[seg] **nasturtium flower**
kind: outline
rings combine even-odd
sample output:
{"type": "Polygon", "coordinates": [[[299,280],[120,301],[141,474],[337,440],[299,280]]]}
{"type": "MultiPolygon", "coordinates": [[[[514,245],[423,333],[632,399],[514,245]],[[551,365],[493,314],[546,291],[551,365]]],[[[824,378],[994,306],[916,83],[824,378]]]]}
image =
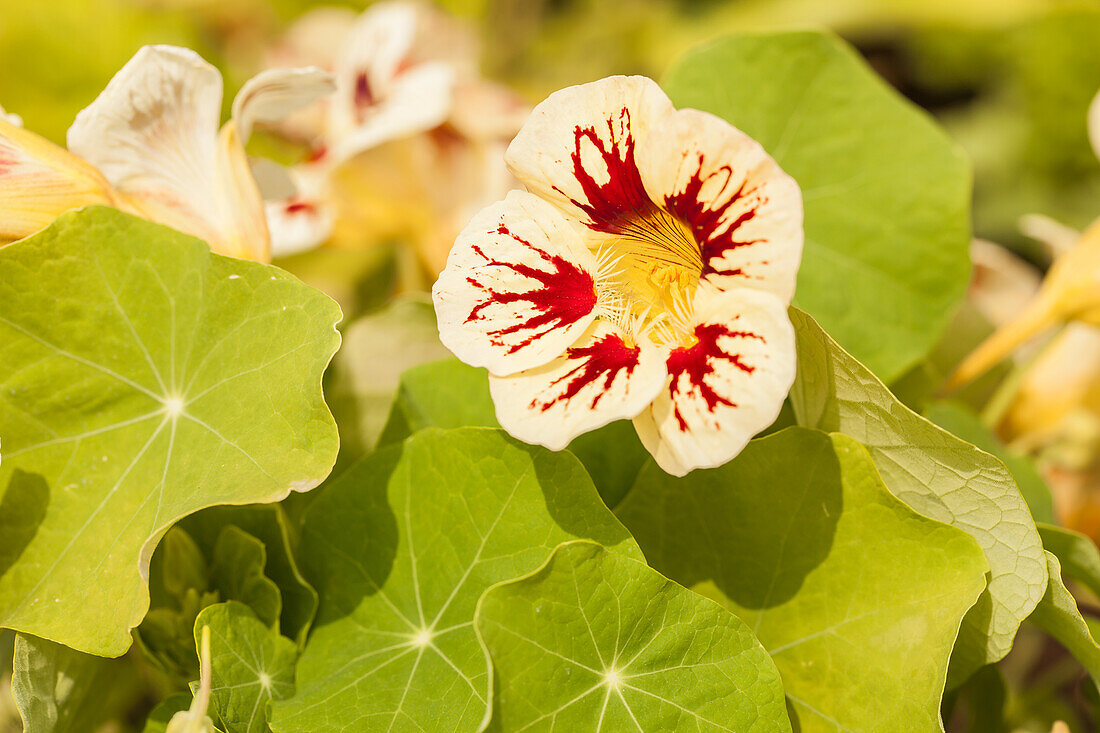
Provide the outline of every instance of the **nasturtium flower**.
{"type": "Polygon", "coordinates": [[[578,435],[618,419],[631,418],[641,440],[663,470],[676,475],[725,463],[776,418],[795,375],[794,333],[788,314],[803,246],[801,191],[756,142],[718,117],[692,109],[677,110],[654,82],[644,77],[614,77],[559,91],[537,106],[506,152],[510,169],[528,187],[479,212],[457,239],[433,292],[441,339],[463,362],[487,368],[498,420],[516,438],[560,450],[578,435]]]}
{"type": "Polygon", "coordinates": [[[336,93],[289,118],[278,128],[288,137],[308,145],[313,154],[293,171],[297,189],[287,196],[267,200],[267,216],[276,255],[289,255],[327,243],[341,248],[358,248],[379,242],[401,240],[410,243],[433,278],[442,268],[454,237],[473,213],[517,185],[503,165],[503,152],[529,110],[507,87],[484,80],[478,72],[478,43],[471,28],[429,3],[406,0],[382,0],[358,15],[347,9],[321,8],[308,12],[295,22],[270,56],[273,64],[313,64],[334,72],[336,93]]]}
{"type": "Polygon", "coordinates": [[[218,253],[263,261],[270,258],[270,243],[263,203],[244,147],[256,122],[272,122],[332,91],[331,75],[316,68],[268,70],[248,81],[235,98],[230,121],[219,129],[223,87],[220,73],[192,50],[170,46],[146,46],[119,71],[95,101],[79,113],[67,136],[68,149],[96,167],[109,181],[125,209],[203,239],[218,253]]]}

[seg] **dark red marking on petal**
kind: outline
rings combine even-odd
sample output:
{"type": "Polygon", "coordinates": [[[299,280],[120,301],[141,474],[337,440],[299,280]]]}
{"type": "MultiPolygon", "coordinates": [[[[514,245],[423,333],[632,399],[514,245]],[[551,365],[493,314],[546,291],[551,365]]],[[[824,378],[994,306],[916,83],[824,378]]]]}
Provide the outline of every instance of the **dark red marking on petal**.
{"type": "Polygon", "coordinates": [[[467,277],[467,283],[485,290],[486,299],[475,306],[465,320],[466,324],[483,318],[482,311],[489,306],[526,303],[537,313],[525,321],[487,332],[495,345],[504,346],[500,337],[511,335],[523,330],[530,330],[532,334],[508,347],[508,353],[514,353],[555,328],[564,327],[576,322],[590,313],[597,303],[595,282],[589,273],[558,255],[552,255],[511,232],[502,223],[496,233],[509,236],[537,254],[551,269],[545,270],[522,263],[501,261],[489,257],[480,246],[474,245],[473,250],[486,261],[486,265],[507,268],[540,284],[534,289],[522,292],[497,292],[486,287],[474,277],[467,277]]]}
{"type": "Polygon", "coordinates": [[[573,398],[586,386],[602,378],[602,388],[597,391],[590,404],[590,409],[595,409],[599,402],[611,387],[618,375],[625,370],[627,376],[631,375],[639,362],[640,348],[627,346],[618,334],[606,334],[587,346],[569,348],[566,353],[567,360],[580,360],[580,364],[551,383],[552,388],[566,381],[564,390],[553,398],[540,403],[538,399],[534,400],[531,405],[545,411],[549,409],[557,402],[573,398]]]}
{"type": "Polygon", "coordinates": [[[700,243],[703,263],[702,277],[712,274],[734,276],[746,274],[740,269],[720,269],[717,265],[730,251],[761,242],[762,239],[736,239],[735,234],[745,224],[757,216],[760,207],[768,200],[759,194],[759,187],[749,189],[747,179],[719,208],[710,208],[710,202],[700,199],[701,190],[706,182],[723,177],[725,179],[717,197],[732,183],[733,171],[729,165],[724,165],[706,175],[702,175],[704,155],[699,153],[696,171],[681,191],[665,197],[665,208],[682,221],[691,229],[696,242],[700,243]],[[726,225],[723,219],[731,207],[755,195],[756,198],[747,209],[726,225]]]}
{"type": "Polygon", "coordinates": [[[316,214],[316,207],[311,203],[304,201],[293,201],[285,206],[285,213],[289,215],[303,214],[310,215],[316,214]]]}
{"type": "Polygon", "coordinates": [[[367,72],[363,71],[356,76],[354,93],[353,97],[357,122],[361,124],[364,120],[367,109],[373,106],[376,101],[367,72]]]}
{"type": "MultiPolygon", "coordinates": [[[[594,230],[609,233],[618,233],[624,223],[646,216],[656,208],[645,189],[635,159],[635,141],[631,129],[630,110],[624,106],[618,114],[618,134],[615,117],[607,119],[608,141],[601,139],[594,126],[574,126],[574,151],[570,154],[574,176],[580,184],[585,200],[579,201],[570,197],[571,201],[589,216],[588,226],[594,230]],[[610,179],[605,183],[598,183],[593,175],[583,167],[582,149],[586,142],[593,147],[602,160],[610,179]]],[[[556,186],[555,191],[569,196],[556,186]]]]}
{"type": "Polygon", "coordinates": [[[327,147],[323,145],[321,145],[312,150],[306,158],[306,163],[313,163],[321,161],[327,156],[329,151],[327,147]]]}
{"type": "Polygon", "coordinates": [[[667,358],[666,363],[671,379],[669,386],[669,395],[673,402],[675,415],[681,431],[688,431],[688,426],[676,403],[676,398],[679,393],[697,392],[707,405],[708,411],[713,413],[719,404],[737,408],[736,403],[718,394],[704,379],[714,371],[713,361],[718,359],[727,361],[745,373],[752,374],[756,367],[744,363],[740,354],[727,352],[718,346],[718,339],[723,337],[756,339],[764,343],[764,338],[757,334],[745,331],[735,331],[723,324],[700,324],[695,327],[694,335],[697,340],[693,346],[674,349],[667,358]],[[686,388],[680,387],[681,377],[686,377],[689,382],[686,388]]]}

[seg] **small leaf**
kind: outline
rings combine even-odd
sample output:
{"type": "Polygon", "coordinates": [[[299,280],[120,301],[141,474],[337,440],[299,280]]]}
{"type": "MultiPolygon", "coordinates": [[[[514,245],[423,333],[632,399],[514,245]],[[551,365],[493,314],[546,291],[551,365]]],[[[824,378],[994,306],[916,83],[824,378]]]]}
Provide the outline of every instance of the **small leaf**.
{"type": "Polygon", "coordinates": [[[635,560],[606,550],[592,542],[578,541],[562,544],[543,567],[523,578],[496,585],[485,593],[478,607],[476,624],[494,665],[492,730],[645,731],[789,731],[782,686],[774,664],[745,624],[714,602],[696,595],[635,560]]]}
{"type": "Polygon", "coordinates": [[[844,351],[806,314],[792,308],[799,356],[799,369],[790,398],[800,425],[846,434],[866,446],[888,490],[922,515],[956,526],[974,536],[984,551],[992,574],[987,587],[963,622],[952,663],[952,673],[961,682],[982,665],[999,660],[1009,651],[1021,622],[1029,615],[1046,590],[1046,569],[1041,542],[1027,505],[1003,462],[941,429],[902,405],[867,369],[844,351]]]}
{"type": "Polygon", "coordinates": [[[669,70],[662,84],[676,105],[715,113],[756,139],[799,184],[803,192],[806,242],[794,303],[812,314],[847,349],[884,381],[891,382],[924,357],[938,340],[963,296],[969,277],[969,220],[970,174],[966,160],[954,144],[923,111],[908,102],[876,75],[853,49],[829,34],[810,32],[740,34],[728,37],[689,53],[669,70]]]}
{"type": "Polygon", "coordinates": [[[294,693],[294,666],[297,655],[296,643],[271,630],[248,606],[232,601],[209,606],[200,613],[195,624],[196,645],[203,626],[210,627],[212,675],[210,715],[226,733],[266,733],[268,729],[268,701],[285,699],[294,693]]]}
{"type": "Polygon", "coordinates": [[[754,441],[728,465],[675,479],[649,464],[617,511],[657,571],[722,604],[748,623],[777,664],[801,731],[879,730],[884,721],[906,721],[905,731],[939,731],[939,705],[951,651],[963,617],[984,588],[987,565],[978,544],[964,532],[915,513],[887,491],[866,450],[851,438],[796,427],[754,441]]]}
{"type": "Polygon", "coordinates": [[[1081,583],[1095,595],[1100,596],[1100,551],[1091,539],[1078,532],[1047,524],[1038,524],[1038,529],[1045,549],[1057,557],[1062,571],[1067,576],[1081,583]]]}
{"type": "Polygon", "coordinates": [[[0,479],[3,507],[19,506],[30,531],[0,538],[0,625],[50,638],[87,652],[118,656],[130,646],[130,630],[144,615],[149,600],[144,579],[153,549],[165,531],[184,515],[215,504],[277,501],[292,491],[306,491],[322,481],[335,461],[338,437],[320,392],[321,375],[338,344],[338,309],[332,301],[276,268],[215,255],[200,241],[110,209],[94,208],[65,214],[45,231],[0,250],[0,427],[5,447],[0,479]]]}
{"type": "Polygon", "coordinates": [[[1100,648],[1080,612],[1075,600],[1062,582],[1060,563],[1052,553],[1046,552],[1050,582],[1046,593],[1029,619],[1060,642],[1086,668],[1100,693],[1100,648]]]}
{"type": "Polygon", "coordinates": [[[230,525],[238,527],[262,542],[266,552],[266,562],[262,572],[279,587],[282,600],[280,627],[282,634],[303,644],[316,611],[318,600],[316,592],[303,577],[294,554],[293,546],[295,533],[281,504],[268,505],[222,506],[210,508],[184,519],[180,526],[205,547],[214,546],[223,528],[230,525]]]}
{"type": "Polygon", "coordinates": [[[277,627],[282,605],[281,594],[277,585],[264,574],[266,563],[266,548],[261,541],[234,525],[226,525],[220,532],[214,548],[213,560],[210,570],[211,586],[218,589],[222,599],[234,599],[249,607],[268,627],[277,627]]]}
{"type": "Polygon", "coordinates": [[[12,693],[23,720],[25,733],[85,733],[114,716],[122,714],[147,691],[135,668],[125,660],[104,658],[82,653],[53,642],[22,634],[16,634],[13,664],[12,693]]]}
{"type": "Polygon", "coordinates": [[[322,595],[317,622],[298,666],[296,697],[273,705],[272,728],[279,733],[381,728],[474,731],[482,721],[488,696],[488,668],[473,628],[475,603],[487,587],[537,568],[561,541],[588,538],[640,560],[641,555],[629,534],[604,506],[583,469],[573,456],[524,445],[493,429],[465,428],[452,430],[424,430],[363,460],[327,487],[307,512],[301,550],[303,567],[322,595]]]}

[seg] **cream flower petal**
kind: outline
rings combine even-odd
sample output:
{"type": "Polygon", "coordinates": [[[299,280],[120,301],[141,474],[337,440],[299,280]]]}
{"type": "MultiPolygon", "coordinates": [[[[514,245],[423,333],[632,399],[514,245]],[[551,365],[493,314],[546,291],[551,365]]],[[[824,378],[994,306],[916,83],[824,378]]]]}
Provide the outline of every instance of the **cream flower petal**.
{"type": "Polygon", "coordinates": [[[392,139],[425,131],[444,122],[450,108],[455,76],[455,69],[447,62],[417,59],[415,46],[423,13],[417,4],[403,2],[384,2],[371,7],[360,16],[348,36],[336,72],[337,92],[331,100],[327,138],[336,163],[345,160],[364,150],[392,139]]]}
{"type": "Polygon", "coordinates": [[[0,107],[0,121],[4,121],[16,127],[22,127],[23,123],[22,118],[18,115],[6,112],[3,107],[0,107]]]}
{"type": "Polygon", "coordinates": [[[333,75],[316,67],[268,69],[247,81],[234,99],[232,114],[242,141],[246,143],[256,122],[267,123],[279,122],[293,112],[335,91],[336,87],[333,75]]]}
{"type": "Polygon", "coordinates": [[[674,108],[658,85],[649,78],[616,76],[591,83],[567,88],[554,93],[537,106],[509,147],[506,157],[509,167],[531,192],[557,204],[595,230],[616,233],[622,220],[649,211],[653,205],[641,179],[635,158],[636,147],[674,108]]]}
{"type": "Polygon", "coordinates": [[[115,201],[107,182],[99,172],[83,160],[43,138],[16,125],[0,116],[0,243],[25,237],[48,225],[57,216],[68,209],[95,204],[113,205],[115,201]]]}
{"type": "Polygon", "coordinates": [[[695,469],[719,466],[736,456],[753,436],[770,425],[778,415],[795,375],[795,336],[784,303],[770,293],[744,289],[722,292],[702,288],[695,297],[694,345],[671,351],[666,362],[670,379],[668,387],[634,422],[640,439],[662,469],[679,477],[695,469]]]}
{"type": "Polygon", "coordinates": [[[443,272],[432,289],[441,341],[465,363],[486,368],[500,377],[541,366],[562,355],[585,331],[596,315],[595,259],[581,243],[580,232],[553,207],[529,193],[515,191],[504,200],[482,210],[458,236],[443,272]]]}
{"type": "Polygon", "coordinates": [[[640,346],[630,346],[616,328],[604,320],[592,324],[581,338],[561,356],[543,366],[506,377],[490,377],[489,382],[498,420],[503,428],[518,439],[555,450],[563,449],[577,436],[616,420],[633,418],[649,405],[664,388],[666,380],[664,353],[647,342],[640,346]]]}
{"type": "Polygon", "coordinates": [[[335,215],[325,193],[326,173],[321,167],[309,164],[290,169],[286,169],[269,161],[255,161],[253,171],[264,199],[265,213],[271,237],[272,255],[277,258],[312,250],[331,237],[335,223],[335,215]]]}
{"type": "Polygon", "coordinates": [[[743,286],[772,293],[788,304],[793,295],[803,247],[801,191],[798,186],[755,141],[720,118],[697,110],[683,109],[663,118],[637,146],[637,160],[643,182],[654,201],[690,228],[702,251],[702,277],[722,290],[743,286]]]}
{"type": "Polygon", "coordinates": [[[223,86],[219,72],[191,50],[168,46],[148,46],[139,50],[91,105],[79,113],[68,133],[68,148],[98,168],[139,214],[206,240],[216,250],[225,239],[233,217],[218,174],[224,168],[217,134],[223,86]]]}

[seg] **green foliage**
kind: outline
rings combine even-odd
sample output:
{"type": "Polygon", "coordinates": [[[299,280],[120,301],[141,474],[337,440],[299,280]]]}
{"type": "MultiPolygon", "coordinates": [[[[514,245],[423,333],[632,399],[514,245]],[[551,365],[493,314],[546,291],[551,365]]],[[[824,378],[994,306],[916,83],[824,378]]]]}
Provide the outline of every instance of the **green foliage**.
{"type": "Polygon", "coordinates": [[[838,346],[809,316],[792,308],[799,355],[799,370],[790,398],[800,425],[848,435],[866,446],[887,488],[898,498],[923,515],[951,524],[971,534],[983,548],[990,568],[989,584],[965,619],[956,645],[953,672],[960,682],[982,665],[1001,659],[1009,651],[1020,623],[1031,613],[1047,588],[1046,567],[1041,543],[1028,507],[1003,462],[930,423],[901,404],[867,369],[838,346]]]}
{"type": "Polygon", "coordinates": [[[790,731],[777,668],[743,621],[714,603],[696,595],[639,562],[584,540],[561,544],[544,566],[525,577],[496,585],[484,594],[477,611],[477,629],[486,645],[498,679],[493,686],[491,730],[652,731],[790,731]]]}
{"type": "Polygon", "coordinates": [[[19,633],[16,637],[13,664],[12,694],[23,720],[25,733],[84,733],[124,711],[142,692],[142,684],[133,667],[124,660],[107,659],[82,653],[50,641],[19,633]]]}
{"type": "Polygon", "coordinates": [[[199,647],[202,627],[209,626],[211,633],[211,658],[212,680],[210,706],[210,716],[225,733],[268,733],[268,701],[288,698],[294,693],[294,666],[297,656],[297,644],[272,629],[246,605],[231,601],[206,607],[199,615],[195,623],[195,645],[199,647]]]}
{"type": "Polygon", "coordinates": [[[924,357],[940,337],[969,279],[969,169],[954,145],[929,118],[890,89],[850,48],[832,36],[819,33],[735,35],[688,54],[665,75],[664,86],[677,106],[697,108],[717,114],[755,138],[801,186],[804,200],[806,244],[794,303],[811,313],[841,344],[883,380],[892,381],[924,357]]]}
{"type": "Polygon", "coordinates": [[[938,709],[951,651],[964,615],[985,588],[986,561],[976,542],[965,532],[920,515],[892,496],[884,485],[867,450],[849,436],[792,428],[753,442],[727,466],[675,479],[648,464],[618,512],[656,570],[727,607],[750,625],[779,668],[799,731],[877,730],[884,721],[906,721],[906,731],[939,731],[938,709]]]}
{"type": "Polygon", "coordinates": [[[321,373],[339,344],[334,326],[340,315],[332,301],[277,269],[212,254],[202,242],[110,209],[92,208],[64,215],[43,232],[0,250],[0,433],[4,438],[0,483],[5,520],[18,529],[0,536],[0,624],[65,643],[81,651],[118,656],[130,646],[130,629],[142,619],[148,603],[144,577],[156,541],[181,517],[212,504],[274,501],[317,485],[331,469],[337,450],[336,428],[320,394],[321,373]]]}
{"type": "Polygon", "coordinates": [[[1084,666],[1092,678],[1094,685],[1100,686],[1100,648],[1081,614],[1074,597],[1067,589],[1062,579],[1060,563],[1052,553],[1046,551],[1045,555],[1048,564],[1049,584],[1046,592],[1029,620],[1051,635],[1070,651],[1084,666]]]}
{"type": "Polygon", "coordinates": [[[298,695],[273,706],[272,728],[277,732],[360,730],[373,725],[428,729],[477,730],[489,695],[487,662],[473,630],[475,605],[489,585],[529,572],[543,563],[557,544],[572,539],[591,539],[625,555],[643,559],[632,538],[604,506],[582,467],[571,455],[520,444],[496,429],[467,428],[452,430],[426,429],[365,459],[327,487],[307,513],[301,550],[304,568],[322,596],[317,622],[297,669],[298,695]]]}
{"type": "Polygon", "coordinates": [[[1030,459],[1024,456],[1014,453],[1000,442],[990,429],[985,426],[974,412],[955,402],[941,401],[930,404],[924,412],[925,417],[954,435],[1001,460],[1010,472],[1027,504],[1035,521],[1050,524],[1055,522],[1052,498],[1049,488],[1030,459]]]}

